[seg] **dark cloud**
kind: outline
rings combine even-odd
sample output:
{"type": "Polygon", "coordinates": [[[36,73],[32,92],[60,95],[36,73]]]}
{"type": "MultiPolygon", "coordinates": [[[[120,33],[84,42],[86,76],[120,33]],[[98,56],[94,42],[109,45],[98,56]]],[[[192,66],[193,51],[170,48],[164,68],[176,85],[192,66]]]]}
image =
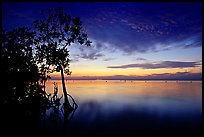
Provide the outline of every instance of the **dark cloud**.
{"type": "Polygon", "coordinates": [[[78,62],[80,60],[77,58],[73,59],[70,59],[70,62],[73,63],[78,62]]]}
{"type": "Polygon", "coordinates": [[[2,27],[5,29],[10,29],[15,26],[32,24],[31,18],[37,19],[40,15],[40,10],[44,9],[45,10],[49,8],[60,7],[64,8],[65,12],[73,16],[80,16],[83,23],[84,28],[92,40],[94,40],[98,49],[97,52],[101,50],[115,51],[119,50],[127,54],[138,52],[142,53],[147,52],[155,52],[178,48],[187,48],[202,47],[202,2],[187,2],[183,3],[173,2],[158,2],[154,3],[146,2],[135,2],[131,3],[127,2],[107,3],[61,3],[54,2],[48,3],[39,3],[35,2],[31,3],[21,3],[3,3],[2,10],[2,27]],[[103,43],[108,43],[108,46],[103,43]]]}
{"type": "Polygon", "coordinates": [[[201,64],[199,63],[201,62],[188,62],[172,61],[163,61],[159,63],[149,63],[135,64],[131,64],[116,66],[109,66],[106,68],[124,68],[122,69],[131,68],[136,68],[151,69],[169,68],[182,68],[195,67],[201,64]]]}
{"type": "Polygon", "coordinates": [[[108,61],[116,59],[114,58],[107,58],[103,59],[103,61],[108,61]]]}
{"type": "MultiPolygon", "coordinates": [[[[96,44],[93,44],[93,45],[89,47],[79,46],[77,49],[79,50],[77,54],[73,54],[73,57],[78,60],[80,60],[80,58],[92,60],[95,60],[101,57],[106,56],[102,53],[101,53],[103,50],[99,48],[96,47],[96,44]]],[[[98,46],[98,43],[97,44],[98,46]]]]}
{"type": "Polygon", "coordinates": [[[116,49],[128,54],[136,52],[144,53],[145,52],[155,52],[159,51],[172,49],[180,47],[187,48],[202,47],[202,16],[201,3],[136,3],[121,3],[119,4],[115,4],[114,9],[107,5],[106,8],[99,8],[96,15],[94,13],[93,18],[88,19],[84,19],[88,31],[91,37],[97,41],[99,40],[104,42],[109,43],[116,49]],[[162,45],[162,47],[158,47],[158,44],[162,45]]]}
{"type": "Polygon", "coordinates": [[[139,57],[135,59],[141,61],[147,60],[147,59],[139,57]]]}
{"type": "Polygon", "coordinates": [[[78,58],[88,59],[91,60],[95,60],[99,58],[100,57],[104,56],[104,54],[95,52],[92,52],[88,53],[82,53],[77,55],[78,58]]]}

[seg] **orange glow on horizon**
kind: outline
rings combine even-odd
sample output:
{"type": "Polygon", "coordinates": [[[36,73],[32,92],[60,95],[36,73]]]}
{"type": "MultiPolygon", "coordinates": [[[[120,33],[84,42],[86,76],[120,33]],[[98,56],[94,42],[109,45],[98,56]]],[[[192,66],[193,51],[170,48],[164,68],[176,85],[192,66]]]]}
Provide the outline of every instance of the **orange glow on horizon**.
{"type": "MultiPolygon", "coordinates": [[[[84,68],[76,68],[70,71],[72,71],[71,77],[75,77],[90,76],[113,76],[117,75],[132,76],[146,76],[154,74],[158,74],[169,73],[174,74],[178,72],[185,72],[198,73],[202,73],[202,69],[201,67],[193,68],[181,68],[183,69],[178,68],[166,69],[167,68],[157,69],[141,69],[137,68],[119,69],[103,68],[91,67],[88,67],[84,68]]],[[[56,74],[56,72],[50,75],[53,77],[60,77],[60,73],[58,71],[56,74]]],[[[65,77],[69,77],[71,76],[67,76],[65,73],[65,77]]]]}

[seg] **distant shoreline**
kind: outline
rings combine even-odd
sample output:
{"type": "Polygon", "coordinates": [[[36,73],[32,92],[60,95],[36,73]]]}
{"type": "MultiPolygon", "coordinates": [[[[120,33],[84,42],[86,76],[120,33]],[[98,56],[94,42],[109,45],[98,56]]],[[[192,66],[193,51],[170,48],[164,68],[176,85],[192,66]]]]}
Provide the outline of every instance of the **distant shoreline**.
{"type": "MultiPolygon", "coordinates": [[[[201,80],[197,79],[64,79],[67,80],[109,80],[113,81],[111,80],[122,81],[202,81],[202,78],[201,80]]],[[[60,78],[56,78],[56,79],[55,78],[51,78],[51,80],[58,80],[62,80],[60,78]]]]}

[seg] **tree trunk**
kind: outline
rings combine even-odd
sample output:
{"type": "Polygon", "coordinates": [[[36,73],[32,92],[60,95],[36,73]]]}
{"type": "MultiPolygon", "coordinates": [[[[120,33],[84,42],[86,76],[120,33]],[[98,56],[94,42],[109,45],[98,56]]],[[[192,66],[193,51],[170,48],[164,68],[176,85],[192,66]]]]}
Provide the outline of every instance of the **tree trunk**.
{"type": "Polygon", "coordinates": [[[45,89],[45,81],[46,83],[45,79],[43,82],[44,88],[44,92],[46,92],[45,89]]]}
{"type": "Polygon", "coordinates": [[[60,67],[61,75],[62,83],[64,98],[64,109],[71,109],[72,108],[69,102],[68,98],[67,94],[68,96],[66,89],[65,83],[64,80],[64,75],[63,68],[61,65],[60,67]]]}

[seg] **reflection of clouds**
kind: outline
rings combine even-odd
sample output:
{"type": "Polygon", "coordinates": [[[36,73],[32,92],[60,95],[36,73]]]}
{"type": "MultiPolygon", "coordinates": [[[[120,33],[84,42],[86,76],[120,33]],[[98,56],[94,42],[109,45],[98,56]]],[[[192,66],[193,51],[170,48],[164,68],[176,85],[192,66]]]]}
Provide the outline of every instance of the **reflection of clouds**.
{"type": "Polygon", "coordinates": [[[198,126],[201,119],[201,110],[193,105],[192,106],[192,102],[184,102],[180,100],[176,100],[173,98],[161,98],[157,99],[147,97],[142,99],[137,97],[136,100],[141,100],[141,104],[116,104],[118,103],[113,104],[105,102],[101,102],[101,105],[97,102],[86,102],[80,105],[81,107],[76,117],[77,117],[76,123],[80,124],[80,126],[85,126],[86,130],[91,131],[106,133],[129,133],[131,130],[131,133],[141,133],[141,129],[148,131],[154,131],[159,132],[168,131],[170,132],[179,130],[186,133],[186,129],[193,130],[185,124],[187,122],[198,126]],[[173,128],[176,123],[177,127],[173,128]]]}
{"type": "Polygon", "coordinates": [[[92,122],[94,122],[98,116],[100,109],[101,108],[99,103],[95,102],[91,101],[93,102],[84,103],[79,106],[82,108],[84,108],[79,110],[79,114],[84,116],[86,123],[87,121],[91,123],[92,122]]]}
{"type": "Polygon", "coordinates": [[[202,83],[176,82],[174,81],[166,83],[163,81],[149,81],[145,83],[144,81],[132,81],[134,82],[126,81],[107,81],[109,82],[101,81],[74,81],[76,82],[69,81],[68,85],[69,89],[69,93],[73,95],[78,100],[76,100],[79,106],[69,124],[70,128],[69,132],[84,133],[131,133],[141,133],[144,131],[168,132],[177,131],[185,133],[188,131],[190,132],[198,129],[199,126],[202,119],[202,83]]]}

